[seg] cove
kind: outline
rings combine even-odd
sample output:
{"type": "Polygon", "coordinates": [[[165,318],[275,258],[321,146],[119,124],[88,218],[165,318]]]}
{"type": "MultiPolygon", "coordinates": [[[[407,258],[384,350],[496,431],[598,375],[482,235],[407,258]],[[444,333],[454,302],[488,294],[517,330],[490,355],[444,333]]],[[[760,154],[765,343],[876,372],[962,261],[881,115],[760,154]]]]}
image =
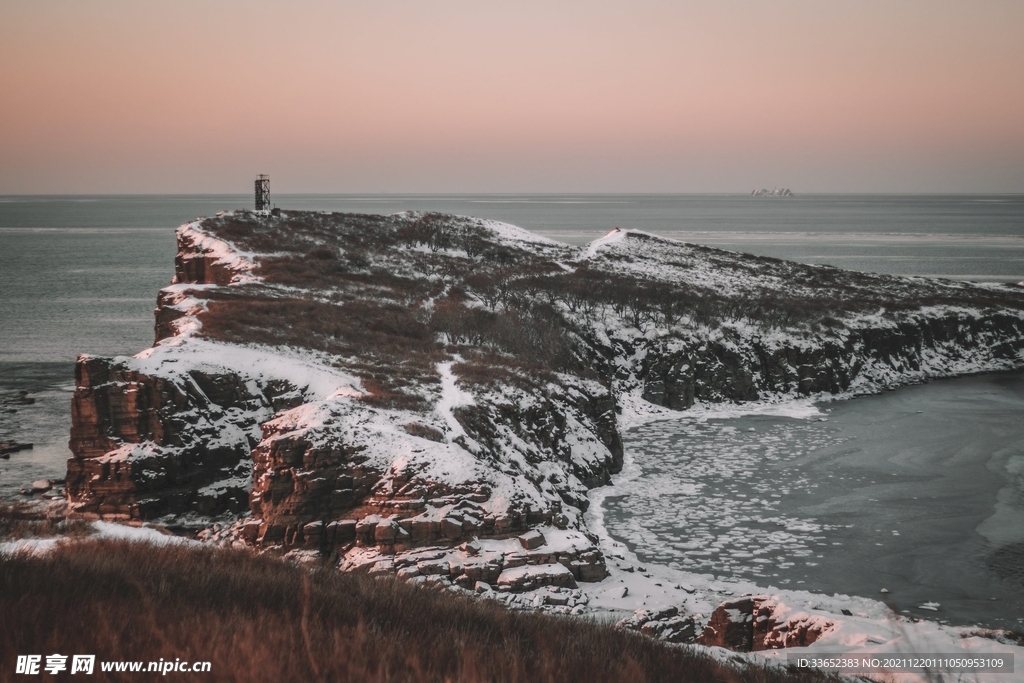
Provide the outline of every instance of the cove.
{"type": "Polygon", "coordinates": [[[753,416],[703,421],[685,417],[649,424],[627,433],[626,448],[641,473],[605,499],[605,523],[610,534],[631,547],[643,561],[725,578],[743,578],[761,585],[878,598],[903,615],[952,623],[1019,630],[1024,623],[1024,397],[1024,373],[1016,372],[941,380],[878,395],[819,405],[822,416],[805,420],[772,416],[753,416]]]}

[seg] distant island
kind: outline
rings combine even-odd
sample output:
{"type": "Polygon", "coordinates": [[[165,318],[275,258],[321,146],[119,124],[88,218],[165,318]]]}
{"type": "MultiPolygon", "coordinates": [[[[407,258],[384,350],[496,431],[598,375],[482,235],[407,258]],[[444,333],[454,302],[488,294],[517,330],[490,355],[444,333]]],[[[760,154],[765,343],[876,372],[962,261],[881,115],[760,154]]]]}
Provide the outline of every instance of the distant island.
{"type": "Polygon", "coordinates": [[[751,194],[753,196],[789,197],[794,196],[790,189],[786,188],[777,188],[777,187],[770,191],[764,188],[754,190],[751,194]]]}

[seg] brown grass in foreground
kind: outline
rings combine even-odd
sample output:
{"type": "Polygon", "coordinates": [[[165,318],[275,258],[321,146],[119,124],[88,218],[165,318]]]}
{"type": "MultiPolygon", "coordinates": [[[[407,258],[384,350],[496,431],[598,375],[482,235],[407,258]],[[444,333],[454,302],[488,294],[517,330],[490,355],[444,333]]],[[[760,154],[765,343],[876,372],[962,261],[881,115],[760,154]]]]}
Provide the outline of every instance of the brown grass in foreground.
{"type": "MultiPolygon", "coordinates": [[[[280,683],[292,681],[587,681],[730,681],[771,682],[828,680],[819,675],[751,667],[741,670],[730,669],[693,649],[665,646],[653,640],[583,620],[509,611],[494,603],[331,570],[313,570],[246,552],[97,540],[62,545],[46,556],[0,557],[0,680],[13,680],[17,654],[97,654],[97,660],[183,660],[212,662],[212,673],[169,673],[167,678],[280,683]]],[[[91,680],[152,680],[154,673],[102,673],[98,664],[91,680]]]]}

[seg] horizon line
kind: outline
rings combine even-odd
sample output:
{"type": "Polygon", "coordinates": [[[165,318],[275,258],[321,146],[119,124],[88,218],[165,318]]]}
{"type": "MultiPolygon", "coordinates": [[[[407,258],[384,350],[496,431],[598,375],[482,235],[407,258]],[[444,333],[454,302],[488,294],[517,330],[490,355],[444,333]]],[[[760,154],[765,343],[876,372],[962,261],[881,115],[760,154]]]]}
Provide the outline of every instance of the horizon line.
{"type": "MultiPolygon", "coordinates": [[[[324,196],[355,197],[480,197],[490,196],[511,197],[546,196],[748,196],[753,197],[753,191],[658,192],[618,191],[588,191],[572,192],[550,191],[528,192],[414,192],[387,191],[383,192],[322,192],[272,192],[271,196],[305,197],[324,196]]],[[[24,193],[0,194],[0,198],[67,197],[220,197],[229,196],[250,197],[252,193],[248,192],[168,192],[162,193],[130,192],[120,193],[108,192],[24,193]]],[[[865,191],[855,192],[833,191],[794,192],[790,197],[757,197],[772,199],[789,199],[810,196],[1024,196],[1024,190],[1012,192],[958,191],[909,191],[901,192],[865,191]]]]}

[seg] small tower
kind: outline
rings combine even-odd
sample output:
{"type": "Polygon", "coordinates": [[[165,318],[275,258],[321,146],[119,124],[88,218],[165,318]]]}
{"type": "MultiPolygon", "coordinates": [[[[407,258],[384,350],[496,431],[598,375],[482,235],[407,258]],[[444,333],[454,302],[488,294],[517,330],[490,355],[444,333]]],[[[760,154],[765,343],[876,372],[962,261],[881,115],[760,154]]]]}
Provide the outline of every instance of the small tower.
{"type": "Polygon", "coordinates": [[[262,216],[268,216],[271,209],[269,187],[269,176],[261,173],[255,181],[255,214],[262,216]]]}

